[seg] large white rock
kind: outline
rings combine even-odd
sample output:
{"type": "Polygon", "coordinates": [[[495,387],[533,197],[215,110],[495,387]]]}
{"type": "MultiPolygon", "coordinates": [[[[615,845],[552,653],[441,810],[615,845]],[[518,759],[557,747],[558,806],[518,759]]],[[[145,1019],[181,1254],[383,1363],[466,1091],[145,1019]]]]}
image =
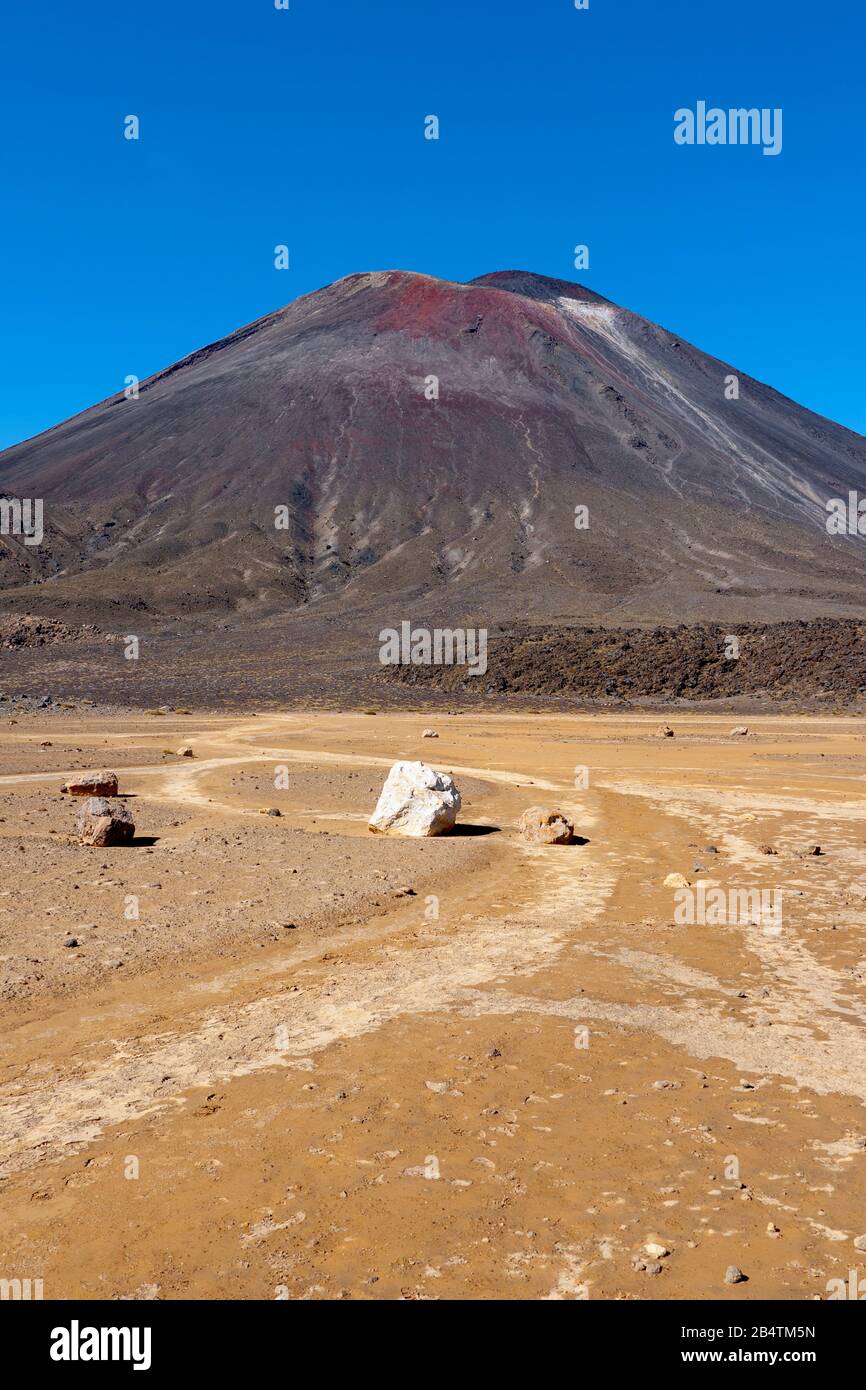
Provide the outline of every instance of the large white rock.
{"type": "Polygon", "coordinates": [[[372,831],[412,837],[425,837],[439,835],[452,828],[461,807],[460,794],[453,780],[448,774],[437,771],[420,761],[399,761],[391,767],[368,827],[372,831]]]}

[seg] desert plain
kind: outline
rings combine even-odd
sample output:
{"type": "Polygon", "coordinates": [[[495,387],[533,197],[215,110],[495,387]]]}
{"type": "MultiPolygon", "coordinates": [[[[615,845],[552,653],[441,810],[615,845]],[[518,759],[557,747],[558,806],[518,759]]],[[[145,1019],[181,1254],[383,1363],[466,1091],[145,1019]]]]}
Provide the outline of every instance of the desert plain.
{"type": "Polygon", "coordinates": [[[452,713],[425,711],[103,714],[75,709],[22,712],[0,725],[0,1278],[42,1279],[45,1299],[827,1299],[830,1280],[866,1277],[866,1031],[866,736],[861,719],[759,714],[734,738],[731,715],[668,714],[674,737],[659,737],[657,714],[452,713]],[[371,835],[366,824],[390,765],[417,758],[453,775],[464,800],[455,833],[422,841],[371,835]],[[101,849],[76,842],[74,802],[59,789],[71,772],[112,768],[137,826],[132,845],[101,849]],[[782,893],[781,931],[756,920],[720,926],[677,922],[669,873],[692,883],[782,893]],[[515,827],[532,804],[560,806],[576,824],[573,845],[529,845],[515,827]]]}

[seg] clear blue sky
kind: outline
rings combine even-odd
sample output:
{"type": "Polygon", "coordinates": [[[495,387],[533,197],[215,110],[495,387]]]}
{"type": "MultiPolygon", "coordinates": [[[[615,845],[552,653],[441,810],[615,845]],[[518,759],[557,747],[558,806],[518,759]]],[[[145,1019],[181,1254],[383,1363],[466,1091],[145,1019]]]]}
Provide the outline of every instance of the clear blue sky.
{"type": "Polygon", "coordinates": [[[283,13],[268,0],[27,1],[0,18],[0,448],[25,438],[120,389],[127,373],[142,377],[311,289],[360,269],[400,267],[463,280],[494,269],[521,268],[582,281],[824,414],[866,433],[864,353],[864,14],[857,0],[592,0],[586,12],[563,0],[297,0],[283,13]],[[752,147],[680,148],[673,141],[673,112],[703,99],[714,105],[783,108],[783,151],[775,159],[752,147]],[[435,113],[442,123],[439,143],[423,139],[423,118],[435,113]],[[573,271],[573,246],[590,245],[590,271],[573,271]],[[291,270],[272,267],[276,243],[290,245],[291,270]],[[141,117],[140,141],[122,138],[127,114],[141,117]]]}

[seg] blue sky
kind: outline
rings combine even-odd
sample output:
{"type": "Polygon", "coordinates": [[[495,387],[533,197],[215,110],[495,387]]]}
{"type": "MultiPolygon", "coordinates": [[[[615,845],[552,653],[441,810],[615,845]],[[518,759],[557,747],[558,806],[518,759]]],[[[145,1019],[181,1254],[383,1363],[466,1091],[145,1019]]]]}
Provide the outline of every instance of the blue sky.
{"type": "Polygon", "coordinates": [[[462,280],[496,269],[521,268],[581,281],[834,419],[866,433],[866,379],[863,368],[864,266],[863,59],[866,18],[852,0],[725,0],[593,0],[584,12],[568,0],[293,0],[287,13],[265,0],[148,0],[148,4],[38,0],[0,18],[0,448],[36,433],[202,345],[312,289],[357,270],[399,267],[462,280]],[[673,111],[702,99],[715,106],[782,107],[784,142],[778,158],[751,147],[677,147],[673,111]],[[590,246],[590,270],[573,270],[573,247],[590,246]],[[140,117],[140,141],[123,139],[124,116],[140,117]],[[275,271],[273,247],[290,247],[291,269],[275,271]],[[425,115],[441,121],[439,142],[422,138],[425,115]]]}

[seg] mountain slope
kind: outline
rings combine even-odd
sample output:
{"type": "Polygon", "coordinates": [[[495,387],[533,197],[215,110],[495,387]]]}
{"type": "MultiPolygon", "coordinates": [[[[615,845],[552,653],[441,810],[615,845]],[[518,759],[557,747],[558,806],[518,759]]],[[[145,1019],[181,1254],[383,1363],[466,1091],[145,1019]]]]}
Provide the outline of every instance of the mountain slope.
{"type": "Polygon", "coordinates": [[[866,441],[739,373],[739,400],[725,399],[725,378],[736,371],[653,324],[576,285],[519,272],[499,272],[464,285],[397,271],[355,275],[300,299],[142,382],[137,401],[117,395],[0,456],[0,495],[44,498],[46,532],[39,548],[0,537],[1,605],[111,626],[135,614],[138,631],[191,618],[198,623],[256,619],[294,607],[350,617],[361,609],[393,611],[396,620],[425,611],[494,622],[522,616],[613,621],[772,619],[856,611],[866,573],[861,542],[825,533],[825,500],[866,488],[866,441]],[[589,507],[589,529],[575,529],[575,507],[589,507]],[[273,525],[277,507],[286,508],[287,530],[273,525]]]}

